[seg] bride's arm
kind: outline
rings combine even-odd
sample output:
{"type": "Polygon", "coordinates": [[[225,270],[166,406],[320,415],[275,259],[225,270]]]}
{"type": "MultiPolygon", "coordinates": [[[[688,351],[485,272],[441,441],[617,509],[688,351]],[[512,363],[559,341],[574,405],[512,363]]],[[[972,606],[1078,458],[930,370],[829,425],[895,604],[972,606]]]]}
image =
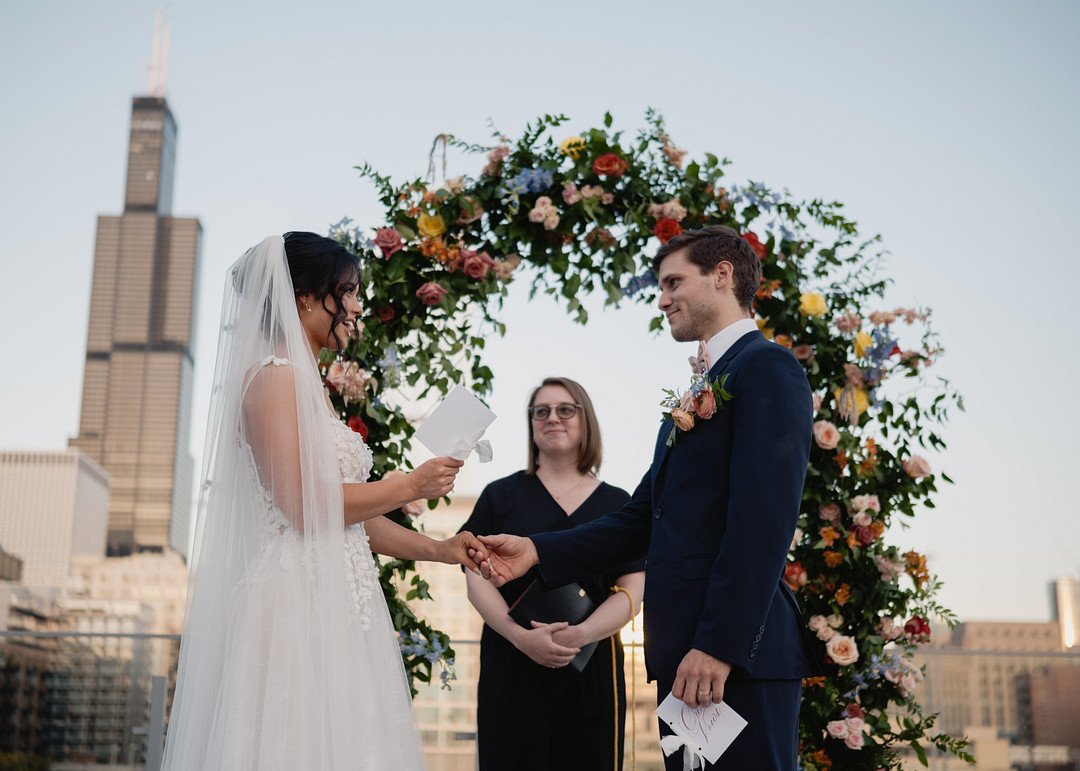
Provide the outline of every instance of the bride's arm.
{"type": "MultiPolygon", "coordinates": [[[[300,428],[297,413],[294,373],[290,365],[263,367],[255,374],[244,396],[244,439],[251,447],[262,483],[271,493],[276,505],[298,530],[304,531],[304,501],[300,454],[300,428]]],[[[428,461],[410,473],[373,483],[343,485],[344,524],[351,525],[381,516],[414,500],[439,498],[452,491],[454,478],[464,462],[441,456],[428,461]]]]}
{"type": "Polygon", "coordinates": [[[469,548],[483,552],[483,547],[471,533],[463,532],[445,540],[438,540],[400,525],[384,517],[378,517],[367,520],[365,527],[372,552],[400,559],[422,561],[434,561],[452,564],[461,564],[476,573],[476,563],[468,552],[469,548]]]}

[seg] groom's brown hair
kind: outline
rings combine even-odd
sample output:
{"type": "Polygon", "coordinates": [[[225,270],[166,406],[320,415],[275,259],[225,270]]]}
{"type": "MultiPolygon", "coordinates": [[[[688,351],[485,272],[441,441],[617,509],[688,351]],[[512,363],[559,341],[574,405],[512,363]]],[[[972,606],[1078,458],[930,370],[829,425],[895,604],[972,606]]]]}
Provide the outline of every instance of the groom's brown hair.
{"type": "Polygon", "coordinates": [[[660,247],[652,261],[652,270],[657,274],[664,258],[681,249],[685,249],[687,259],[698,267],[703,275],[709,273],[721,262],[731,263],[733,270],[733,292],[741,307],[751,310],[762,279],[761,264],[751,245],[731,228],[719,224],[699,229],[689,230],[674,237],[660,247]]]}

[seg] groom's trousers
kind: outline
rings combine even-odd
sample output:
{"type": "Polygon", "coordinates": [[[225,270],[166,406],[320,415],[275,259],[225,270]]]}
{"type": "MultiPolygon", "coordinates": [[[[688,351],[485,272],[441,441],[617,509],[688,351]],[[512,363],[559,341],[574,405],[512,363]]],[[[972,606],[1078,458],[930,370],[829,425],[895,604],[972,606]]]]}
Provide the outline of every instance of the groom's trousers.
{"type": "MultiPolygon", "coordinates": [[[[797,768],[799,710],[801,698],[801,680],[733,680],[729,679],[725,685],[724,701],[749,722],[716,764],[706,765],[709,771],[793,771],[797,768]]],[[[671,756],[665,757],[666,771],[683,771],[682,749],[671,756]]],[[[658,682],[658,701],[662,701],[671,691],[672,683],[658,682]]],[[[661,736],[672,732],[661,722],[661,736]]]]}

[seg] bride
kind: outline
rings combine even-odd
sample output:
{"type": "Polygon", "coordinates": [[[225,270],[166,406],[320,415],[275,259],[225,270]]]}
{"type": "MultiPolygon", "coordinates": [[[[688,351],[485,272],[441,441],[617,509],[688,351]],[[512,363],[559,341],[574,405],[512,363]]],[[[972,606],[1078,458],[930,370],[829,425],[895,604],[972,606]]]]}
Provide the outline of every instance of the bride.
{"type": "Polygon", "coordinates": [[[320,349],[341,350],[357,323],[359,270],[355,256],[335,242],[312,233],[292,232],[268,238],[246,252],[228,271],[205,454],[205,481],[201,491],[189,600],[163,768],[191,770],[344,769],[422,769],[424,760],[396,635],[381,589],[372,551],[400,558],[475,565],[467,551],[483,547],[468,533],[438,542],[381,516],[415,499],[435,499],[450,492],[462,461],[436,457],[407,474],[367,484],[373,457],[359,435],[341,423],[324,391],[316,363],[320,349]]]}

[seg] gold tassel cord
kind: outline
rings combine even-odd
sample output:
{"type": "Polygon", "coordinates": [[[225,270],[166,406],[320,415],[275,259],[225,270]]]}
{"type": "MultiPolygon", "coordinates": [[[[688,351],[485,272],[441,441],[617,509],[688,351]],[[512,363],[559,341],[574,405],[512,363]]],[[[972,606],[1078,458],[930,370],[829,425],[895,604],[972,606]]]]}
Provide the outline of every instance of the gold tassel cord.
{"type": "MultiPolygon", "coordinates": [[[[631,697],[629,701],[631,716],[631,771],[636,771],[636,666],[635,645],[631,642],[631,667],[630,671],[631,697]]],[[[618,693],[616,655],[616,643],[619,632],[615,632],[611,637],[613,691],[614,703],[614,767],[617,771],[619,767],[619,747],[618,738],[619,734],[618,693]]],[[[632,637],[636,635],[634,600],[629,591],[623,587],[616,585],[610,588],[613,593],[621,592],[626,595],[630,603],[630,618],[632,637]]]]}

